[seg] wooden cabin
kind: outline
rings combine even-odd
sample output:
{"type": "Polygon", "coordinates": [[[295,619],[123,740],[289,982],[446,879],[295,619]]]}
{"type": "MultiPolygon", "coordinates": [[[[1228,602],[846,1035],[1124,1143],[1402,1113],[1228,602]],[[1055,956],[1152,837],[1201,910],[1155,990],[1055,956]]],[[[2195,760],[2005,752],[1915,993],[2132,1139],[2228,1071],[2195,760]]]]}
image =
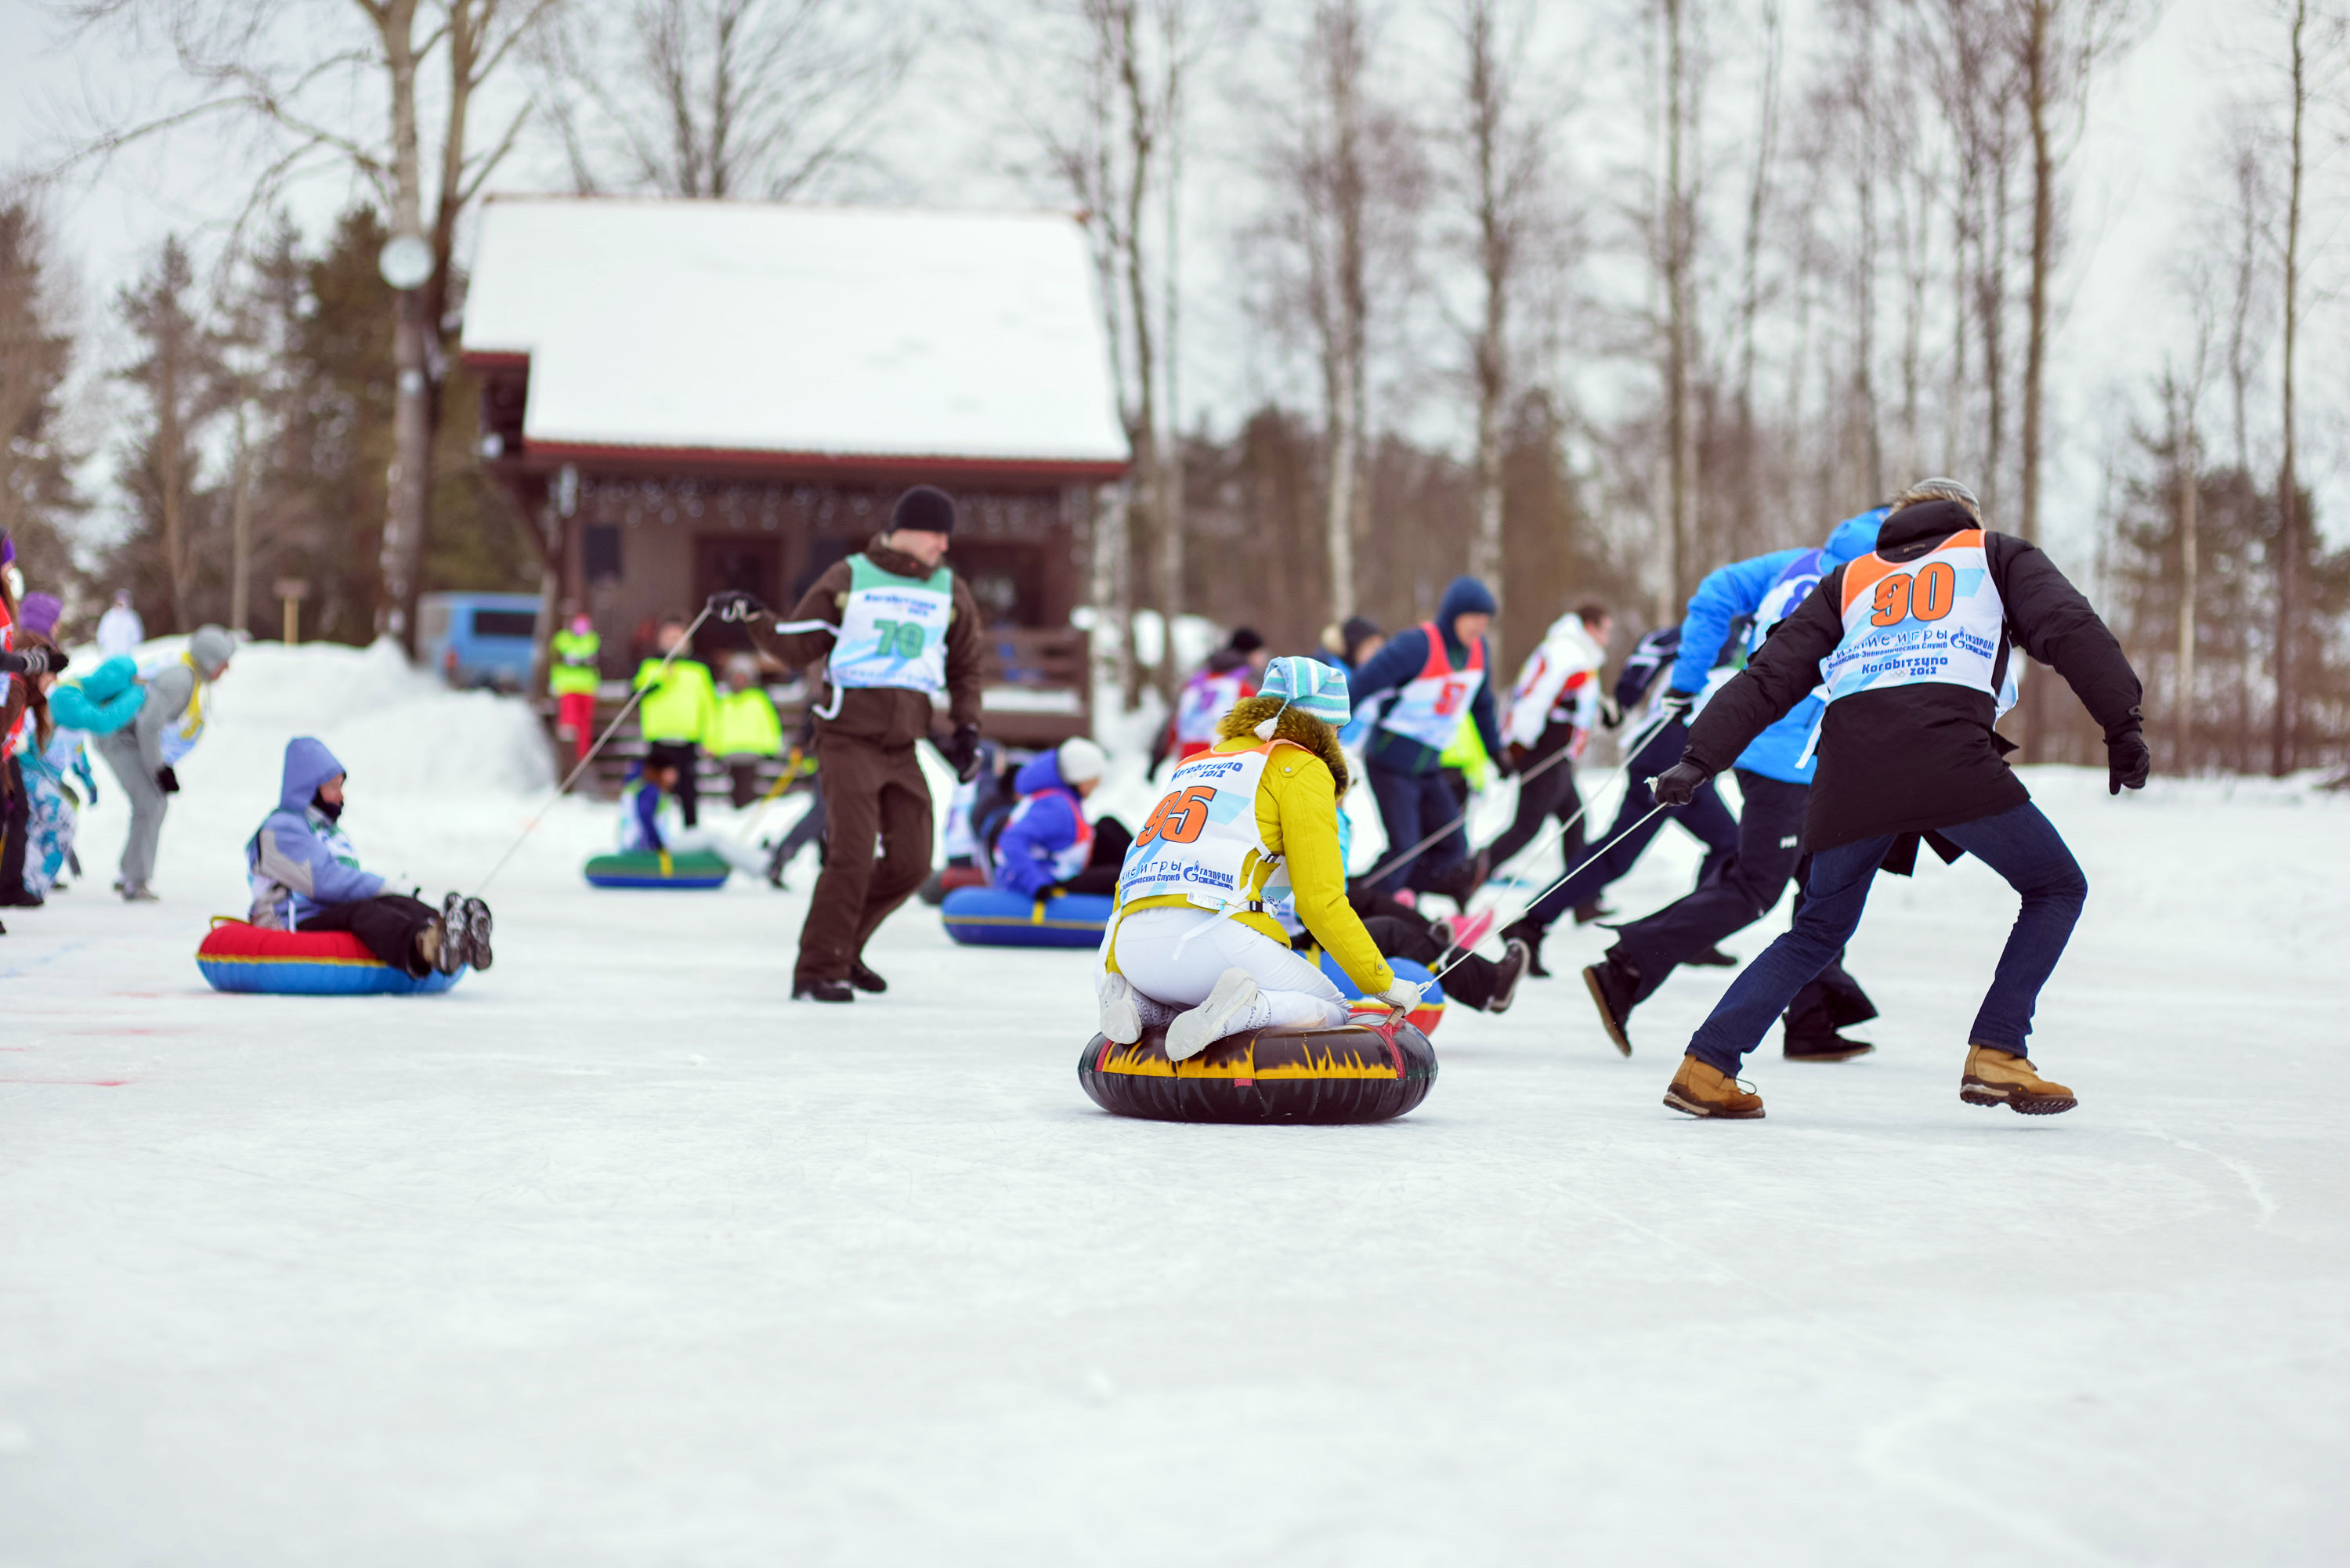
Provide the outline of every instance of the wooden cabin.
{"type": "MultiPolygon", "coordinates": [[[[1085,637],[1068,624],[1087,584],[1086,545],[1099,489],[1122,478],[1128,461],[1086,234],[1072,215],[817,208],[746,202],[500,196],[485,202],[463,331],[464,358],[482,381],[483,447],[489,469],[532,516],[561,523],[563,596],[595,618],[613,711],[660,618],[695,613],[713,592],[742,588],[785,612],[819,572],[868,541],[904,487],[928,482],[956,495],[960,515],[950,560],[971,586],[989,625],[985,731],[1012,746],[1047,745],[1092,728],[1085,637]]],[[[709,622],[696,637],[696,653],[716,665],[747,640],[741,629],[709,622]]],[[[796,681],[776,688],[782,706],[798,700],[796,681]]]]}

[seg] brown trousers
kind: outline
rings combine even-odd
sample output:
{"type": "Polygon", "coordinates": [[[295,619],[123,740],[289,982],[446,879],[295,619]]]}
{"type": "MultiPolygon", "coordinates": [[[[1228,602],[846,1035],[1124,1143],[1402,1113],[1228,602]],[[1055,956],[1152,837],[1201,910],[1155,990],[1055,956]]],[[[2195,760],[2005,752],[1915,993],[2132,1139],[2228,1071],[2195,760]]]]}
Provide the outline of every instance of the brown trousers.
{"type": "Polygon", "coordinates": [[[828,732],[816,737],[817,779],[827,814],[825,861],[801,935],[795,983],[845,979],[880,922],[917,890],[930,872],[933,841],[932,801],[912,744],[889,747],[828,732]],[[877,836],[882,848],[877,862],[877,836]]]}

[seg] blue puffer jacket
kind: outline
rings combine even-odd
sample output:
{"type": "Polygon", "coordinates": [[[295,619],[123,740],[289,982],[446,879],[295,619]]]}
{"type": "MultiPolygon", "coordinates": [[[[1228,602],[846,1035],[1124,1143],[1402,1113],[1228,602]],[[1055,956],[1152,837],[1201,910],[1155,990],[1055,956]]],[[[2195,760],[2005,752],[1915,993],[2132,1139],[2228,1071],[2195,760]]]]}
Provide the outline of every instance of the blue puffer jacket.
{"type": "MultiPolygon", "coordinates": [[[[1873,550],[1887,511],[1879,507],[1839,523],[1822,549],[1777,551],[1726,566],[1705,577],[1689,602],[1671,680],[1674,691],[1693,695],[1704,691],[1711,670],[1721,662],[1742,665],[1776,622],[1794,609],[1826,573],[1873,550]]],[[[1825,704],[1809,695],[1783,718],[1763,731],[1741,754],[1735,765],[1783,782],[1809,785],[1815,771],[1813,739],[1825,704]]]]}
{"type": "Polygon", "coordinates": [[[1024,765],[1014,778],[1014,787],[1022,798],[996,841],[993,882],[1000,888],[1029,898],[1083,869],[1092,849],[1092,831],[1083,814],[1081,797],[1061,777],[1056,753],[1046,750],[1024,765]]]}
{"type": "MultiPolygon", "coordinates": [[[[1430,660],[1430,635],[1420,627],[1401,629],[1350,678],[1352,704],[1357,716],[1372,711],[1374,700],[1397,691],[1419,678],[1430,660]]],[[[1458,577],[1448,588],[1433,622],[1444,638],[1447,659],[1456,670],[1469,662],[1470,649],[1455,636],[1454,622],[1461,614],[1492,614],[1496,607],[1491,592],[1473,577],[1458,577]]],[[[1439,768],[1441,748],[1431,748],[1409,736],[1376,726],[1375,718],[1366,745],[1368,764],[1416,775],[1433,773],[1439,768]]],[[[1471,702],[1470,714],[1489,757],[1503,757],[1493,692],[1495,676],[1488,648],[1485,675],[1471,702]]]]}
{"type": "Polygon", "coordinates": [[[146,689],[139,682],[137,663],[127,656],[109,658],[77,681],[57,684],[47,696],[52,718],[58,726],[99,735],[118,732],[134,720],[145,701],[146,689]]]}
{"type": "Polygon", "coordinates": [[[290,929],[325,906],[374,898],[383,890],[383,878],[360,869],[355,850],[334,820],[311,803],[320,785],[346,771],[325,745],[313,737],[296,737],[288,742],[284,763],[280,801],[246,847],[254,898],[249,918],[255,924],[290,929]]]}

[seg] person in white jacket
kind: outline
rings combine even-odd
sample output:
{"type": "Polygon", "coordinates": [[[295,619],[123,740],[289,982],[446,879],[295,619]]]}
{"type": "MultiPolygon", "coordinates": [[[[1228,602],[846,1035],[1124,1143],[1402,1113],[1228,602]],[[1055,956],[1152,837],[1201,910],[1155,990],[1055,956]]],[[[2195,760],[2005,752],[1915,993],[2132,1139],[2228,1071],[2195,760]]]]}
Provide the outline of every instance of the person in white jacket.
{"type": "MultiPolygon", "coordinates": [[[[1574,819],[1582,807],[1573,767],[1596,723],[1615,722],[1612,701],[1603,693],[1600,678],[1613,618],[1607,606],[1587,601],[1555,621],[1523,666],[1502,716],[1501,734],[1521,784],[1515,820],[1489,848],[1495,871],[1530,845],[1548,821],[1574,819]]],[[[1570,865],[1584,837],[1579,821],[1565,835],[1565,850],[1570,865]]]]}
{"type": "Polygon", "coordinates": [[[134,656],[145,639],[143,622],[133,606],[129,589],[116,592],[111,606],[100,618],[96,629],[95,639],[102,657],[134,656]]]}

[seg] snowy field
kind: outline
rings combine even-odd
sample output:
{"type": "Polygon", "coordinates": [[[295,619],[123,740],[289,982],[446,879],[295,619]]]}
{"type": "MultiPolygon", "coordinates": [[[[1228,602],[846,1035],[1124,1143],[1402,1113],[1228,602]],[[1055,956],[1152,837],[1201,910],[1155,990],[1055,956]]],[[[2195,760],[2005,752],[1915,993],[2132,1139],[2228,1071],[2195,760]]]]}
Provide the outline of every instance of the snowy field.
{"type": "MultiPolygon", "coordinates": [[[[353,769],[347,825],[369,863],[438,892],[476,881],[534,808],[545,769],[515,705],[432,692],[376,654],[252,649],[231,674],[166,831],[156,906],[123,907],[105,893],[122,820],[110,778],[82,846],[92,881],[8,920],[0,946],[0,1564],[1529,1563],[2341,1563],[2350,1544],[2350,1121],[2332,1093],[2350,1034],[2350,799],[2270,784],[2166,784],[2117,802],[2089,774],[2043,771],[2030,782],[2090,872],[2087,918],[2043,1004],[2034,1057],[2084,1103],[2051,1120],[1963,1106],[1955,1094],[1966,1030],[2012,904],[1975,862],[1881,883],[1850,962],[1884,1007],[1877,1055],[1835,1067],[1753,1059],[1767,1121],[1700,1125],[1658,1103],[1682,1043],[1729,976],[1685,972],[1636,1018],[1637,1058],[1616,1055],[1573,974],[1606,938],[1565,932],[1506,1017],[1455,1012],[1437,1037],[1443,1077],[1419,1113],[1357,1130],[1180,1127],[1111,1119],[1082,1097],[1074,1064],[1092,1024],[1084,955],[953,949],[920,905],[886,926],[869,956],[894,990],[842,1010],[789,1003],[789,962],[806,898],[739,884],[713,897],[591,892],[577,867],[608,840],[608,812],[567,801],[494,884],[499,961],[442,1000],[244,998],[210,993],[191,960],[207,915],[243,910],[240,845],[272,802],[286,736],[319,732],[353,769]]],[[[1695,857],[1674,831],[1613,899],[1638,913],[1679,892],[1695,857]]],[[[1783,919],[1727,944],[1751,956],[1783,919]]]]}

